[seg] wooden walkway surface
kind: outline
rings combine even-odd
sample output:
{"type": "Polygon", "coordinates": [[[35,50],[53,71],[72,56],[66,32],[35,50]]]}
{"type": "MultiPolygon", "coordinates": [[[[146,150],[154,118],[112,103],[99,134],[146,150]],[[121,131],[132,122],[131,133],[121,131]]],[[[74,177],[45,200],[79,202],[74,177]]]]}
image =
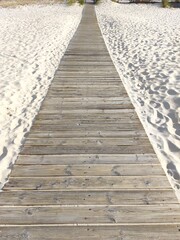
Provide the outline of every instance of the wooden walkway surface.
{"type": "Polygon", "coordinates": [[[11,174],[8,182],[0,195],[0,240],[49,240],[53,239],[68,240],[131,240],[180,240],[180,208],[176,198],[154,152],[110,58],[105,45],[98,26],[93,5],[86,5],[83,14],[83,19],[65,54],[38,115],[35,120],[24,146],[11,174]]]}

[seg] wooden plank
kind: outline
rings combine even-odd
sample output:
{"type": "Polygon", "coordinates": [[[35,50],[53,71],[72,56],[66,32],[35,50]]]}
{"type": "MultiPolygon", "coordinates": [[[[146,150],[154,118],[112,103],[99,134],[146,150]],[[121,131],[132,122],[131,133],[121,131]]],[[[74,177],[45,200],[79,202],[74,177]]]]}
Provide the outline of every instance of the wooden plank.
{"type": "MultiPolygon", "coordinates": [[[[65,91],[71,91],[78,90],[87,91],[87,89],[90,91],[103,90],[107,90],[107,91],[111,89],[116,90],[120,90],[120,89],[124,90],[124,88],[121,84],[120,86],[119,83],[114,85],[113,83],[111,86],[106,85],[108,84],[105,84],[101,85],[103,84],[97,85],[99,84],[94,85],[86,86],[85,81],[84,84],[79,86],[78,84],[70,85],[69,87],[69,84],[62,84],[60,83],[54,86],[55,85],[51,85],[50,90],[49,88],[49,92],[51,91],[58,92],[56,91],[61,91],[63,89],[65,91]]],[[[103,97],[102,95],[101,97],[103,97]]],[[[111,95],[110,97],[112,97],[111,95]]]]}
{"type": "Polygon", "coordinates": [[[98,97],[100,98],[96,97],[87,97],[81,98],[83,97],[78,98],[80,97],[66,98],[57,97],[53,98],[45,99],[44,102],[45,103],[49,105],[54,104],[52,105],[59,103],[63,101],[64,102],[68,102],[72,103],[77,102],[77,103],[84,102],[109,102],[115,104],[119,103],[120,102],[124,103],[125,102],[130,102],[130,100],[127,96],[126,98],[124,97],[112,97],[106,98],[98,97]]]}
{"type": "Polygon", "coordinates": [[[76,77],[80,76],[80,78],[82,77],[87,78],[85,77],[90,77],[94,78],[98,77],[103,78],[104,76],[105,80],[107,78],[115,78],[119,77],[117,73],[113,73],[111,72],[112,73],[107,72],[105,76],[104,75],[102,72],[93,72],[77,71],[79,72],[71,71],[63,71],[57,70],[56,73],[57,74],[62,77],[66,77],[70,76],[71,77],[75,76],[76,77]]]}
{"type": "MultiPolygon", "coordinates": [[[[91,83],[95,85],[95,84],[102,85],[108,84],[106,85],[114,85],[120,84],[116,77],[112,77],[104,78],[100,76],[99,77],[97,76],[94,77],[80,76],[79,77],[75,75],[74,77],[70,75],[71,76],[66,76],[58,75],[54,78],[53,83],[62,86],[60,85],[67,84],[73,85],[78,84],[82,85],[86,84],[87,85],[91,83]]],[[[126,95],[127,97],[127,92],[126,95]]],[[[51,84],[50,86],[52,86],[51,84]]],[[[74,97],[73,95],[72,97],[74,97]]]]}
{"type": "Polygon", "coordinates": [[[63,108],[64,109],[127,109],[134,108],[130,102],[124,102],[124,104],[120,104],[106,103],[87,103],[64,103],[63,101],[62,106],[60,102],[60,104],[49,105],[43,104],[41,107],[42,111],[44,109],[51,109],[58,110],[63,108]]]}
{"type": "MultiPolygon", "coordinates": [[[[53,80],[55,85],[56,83],[58,86],[67,85],[67,84],[71,86],[74,85],[83,85],[85,84],[86,86],[90,84],[96,85],[96,84],[100,85],[104,85],[106,84],[107,86],[111,85],[113,86],[114,84],[117,85],[119,84],[118,79],[117,81],[115,77],[110,78],[94,77],[89,78],[84,76],[82,76],[78,78],[78,76],[74,76],[74,79],[73,76],[64,76],[58,75],[60,76],[56,76],[54,80],[53,80]]],[[[126,95],[127,97],[127,93],[123,95],[126,95]]],[[[123,89],[124,88],[120,89],[123,90],[123,89]]]]}
{"type": "Polygon", "coordinates": [[[79,97],[73,98],[62,98],[52,97],[54,98],[50,98],[44,101],[44,105],[46,103],[48,105],[55,105],[63,102],[65,105],[65,103],[70,104],[68,103],[72,104],[75,103],[79,104],[96,103],[105,103],[116,104],[131,103],[129,99],[127,98],[109,98],[95,98],[97,97],[92,98],[88,97],[90,98],[83,97],[77,98],[79,97]]]}
{"type": "Polygon", "coordinates": [[[157,189],[169,189],[171,188],[166,176],[160,176],[107,176],[106,177],[100,176],[99,177],[95,176],[82,176],[60,177],[10,177],[4,188],[6,190],[10,189],[15,190],[55,190],[71,189],[75,190],[80,189],[84,190],[85,189],[89,190],[102,189],[135,189],[133,188],[140,189],[148,189],[152,188],[157,189]]]}
{"type": "MultiPolygon", "coordinates": [[[[132,116],[132,118],[128,117],[125,116],[119,119],[117,116],[116,119],[113,115],[110,119],[110,117],[102,116],[97,115],[97,119],[95,119],[95,116],[91,116],[91,117],[87,115],[86,118],[83,114],[79,114],[79,116],[76,115],[78,114],[74,114],[70,116],[69,115],[68,113],[66,114],[59,112],[59,114],[57,113],[49,113],[49,116],[47,113],[43,113],[38,116],[35,120],[35,123],[39,124],[52,124],[53,119],[54,117],[55,125],[58,125],[64,121],[67,121],[69,125],[70,124],[78,122],[83,123],[89,124],[87,123],[94,124],[95,124],[97,120],[97,123],[99,125],[107,121],[106,126],[108,123],[113,124],[113,123],[117,125],[119,123],[123,125],[125,125],[126,120],[128,125],[134,122],[137,124],[139,124],[139,122],[136,118],[132,116]]],[[[131,130],[136,133],[137,135],[140,130],[140,135],[143,129],[144,130],[143,128],[137,130],[135,129],[131,130]]],[[[106,129],[107,133],[109,131],[113,131],[110,129],[106,129]]],[[[124,132],[126,131],[127,132],[125,129],[124,132]]]]}
{"type": "Polygon", "coordinates": [[[119,137],[124,138],[129,137],[140,138],[144,138],[146,135],[145,131],[141,130],[142,131],[132,131],[134,130],[126,131],[104,131],[106,130],[100,131],[87,131],[89,130],[81,131],[75,130],[67,131],[69,130],[61,131],[53,131],[49,130],[39,131],[37,130],[39,129],[32,131],[31,132],[26,134],[26,138],[28,135],[28,138],[47,138],[45,137],[52,138],[62,138],[60,137],[66,138],[73,137],[71,138],[80,137],[119,137]]]}
{"type": "MultiPolygon", "coordinates": [[[[64,112],[64,110],[58,114],[56,113],[53,114],[49,113],[49,115],[45,113],[40,113],[39,116],[36,117],[36,120],[53,120],[53,117],[55,121],[65,119],[66,121],[70,121],[75,120],[83,121],[87,122],[87,121],[95,123],[95,121],[102,123],[107,121],[107,123],[109,122],[116,123],[122,121],[123,124],[125,121],[130,122],[134,121],[135,122],[139,122],[139,120],[136,115],[132,114],[127,115],[122,113],[124,115],[120,117],[119,114],[112,114],[112,116],[110,116],[110,113],[108,118],[108,114],[91,114],[93,115],[86,113],[78,113],[74,112],[71,114],[67,112],[64,112]]],[[[135,128],[134,131],[136,131],[135,128]]]]}
{"type": "MultiPolygon", "coordinates": [[[[123,114],[121,115],[128,114],[133,115],[135,114],[135,110],[133,109],[114,109],[116,110],[112,109],[82,109],[72,110],[68,110],[62,109],[61,114],[73,114],[71,115],[78,114],[83,114],[83,115],[87,114],[88,116],[92,114],[102,114],[103,117],[103,114],[110,114],[108,115],[115,114],[123,114]]],[[[40,111],[40,114],[42,114],[42,111],[40,111]]],[[[50,110],[49,115],[51,112],[50,110]]],[[[48,115],[48,112],[47,113],[48,115]]]]}
{"type": "Polygon", "coordinates": [[[105,145],[104,147],[100,146],[92,146],[92,147],[87,144],[88,145],[74,146],[39,146],[41,145],[33,146],[24,146],[22,152],[21,150],[21,155],[36,155],[41,154],[39,155],[46,154],[44,155],[50,154],[48,155],[65,154],[114,154],[137,154],[154,153],[154,151],[150,145],[149,146],[149,142],[147,145],[135,146],[131,145],[121,146],[114,146],[107,148],[105,145]]]}
{"type": "MultiPolygon", "coordinates": [[[[32,126],[31,130],[42,130],[40,131],[48,130],[59,131],[70,130],[68,131],[75,130],[79,130],[81,129],[82,131],[86,130],[91,131],[89,130],[95,131],[99,131],[106,130],[107,128],[112,131],[125,130],[129,131],[130,130],[135,130],[136,128],[136,132],[139,128],[141,131],[142,127],[143,126],[139,123],[141,122],[133,122],[128,124],[124,123],[119,123],[121,124],[116,123],[114,124],[106,123],[106,121],[103,125],[99,123],[95,124],[91,123],[78,123],[78,121],[77,121],[73,123],[73,122],[68,125],[64,121],[60,123],[55,125],[44,125],[46,124],[41,125],[41,124],[32,126]]],[[[58,111],[55,112],[58,113],[58,111]]],[[[47,109],[46,111],[48,111],[47,109]]]]}
{"type": "Polygon", "coordinates": [[[82,223],[91,224],[96,224],[94,223],[103,224],[133,224],[141,223],[139,224],[148,223],[170,223],[174,222],[180,224],[180,204],[174,204],[172,205],[161,206],[156,205],[136,206],[78,206],[38,206],[6,206],[0,207],[0,224],[19,224],[50,224],[84,224],[82,223]]]}
{"type": "MultiPolygon", "coordinates": [[[[69,72],[76,71],[83,71],[88,72],[86,71],[97,72],[102,72],[102,75],[104,75],[104,66],[100,65],[96,66],[95,64],[93,65],[85,65],[87,66],[80,65],[72,66],[74,65],[67,66],[69,65],[63,66],[61,64],[59,70],[62,71],[71,71],[69,72]]],[[[106,71],[114,73],[114,65],[107,65],[106,67],[106,71]]]]}
{"type": "Polygon", "coordinates": [[[129,189],[121,190],[112,190],[106,191],[102,190],[94,191],[86,190],[82,191],[38,191],[34,190],[24,191],[23,190],[19,191],[5,191],[0,193],[0,206],[11,205],[13,202],[13,206],[18,205],[24,206],[27,205],[35,206],[38,205],[150,205],[159,204],[163,205],[168,204],[177,204],[177,200],[174,194],[172,194],[172,190],[164,190],[160,189],[156,190],[155,189],[147,190],[148,189],[136,190],[129,189]]]}
{"type": "Polygon", "coordinates": [[[45,176],[142,176],[165,175],[164,171],[162,169],[160,164],[155,165],[155,164],[120,164],[84,164],[82,165],[28,165],[20,165],[14,166],[13,173],[12,171],[11,177],[21,177],[40,176],[38,177],[45,176]]]}
{"type": "MultiPolygon", "coordinates": [[[[65,77],[63,74],[64,73],[59,72],[54,76],[53,83],[57,84],[61,83],[61,80],[65,82],[69,80],[72,84],[73,84],[77,83],[75,82],[82,83],[90,81],[97,81],[98,84],[101,84],[101,80],[103,83],[107,82],[111,83],[111,80],[113,84],[113,82],[120,83],[120,81],[119,76],[93,76],[89,75],[83,76],[79,75],[81,76],[71,74],[67,75],[67,72],[65,77]]],[[[77,59],[73,61],[79,61],[79,59],[77,59]]],[[[51,84],[50,86],[52,86],[51,84]]],[[[111,95],[110,97],[112,97],[111,95]]],[[[118,97],[117,95],[116,97],[118,97]]],[[[127,93],[126,94],[127,96],[127,93]]]]}
{"type": "Polygon", "coordinates": [[[46,164],[51,165],[49,164],[56,165],[60,165],[60,164],[64,165],[87,164],[158,164],[159,162],[156,155],[154,154],[101,154],[84,154],[70,155],[72,154],[64,155],[46,155],[42,154],[44,155],[21,155],[19,156],[17,162],[16,160],[16,165],[26,165],[24,164],[30,165],[34,164],[35,165],[42,165],[46,164]]]}
{"type": "Polygon", "coordinates": [[[115,89],[111,88],[109,90],[107,85],[107,89],[100,88],[95,90],[90,90],[89,88],[88,92],[86,89],[68,89],[70,90],[63,88],[58,91],[57,89],[51,90],[49,90],[48,96],[57,96],[59,94],[63,97],[81,96],[83,97],[85,96],[89,97],[90,96],[102,96],[106,97],[113,96],[121,95],[122,93],[123,92],[119,89],[115,89]]]}
{"type": "MultiPolygon", "coordinates": [[[[68,61],[63,61],[60,66],[61,67],[69,67],[74,66],[72,67],[81,66],[95,66],[93,65],[99,66],[103,66],[103,67],[112,65],[112,63],[111,59],[107,60],[105,58],[105,61],[97,61],[97,58],[89,59],[85,58],[81,59],[78,58],[78,61],[74,61],[71,57],[68,61]]],[[[84,44],[82,42],[79,47],[83,47],[84,44]]],[[[89,48],[89,44],[86,44],[85,46],[86,50],[88,46],[89,48]]],[[[65,57],[64,60],[66,59],[65,57]]],[[[101,43],[100,44],[101,46],[101,43]]]]}
{"type": "Polygon", "coordinates": [[[111,149],[111,146],[127,146],[131,145],[132,146],[140,144],[141,145],[145,145],[149,144],[149,141],[146,136],[146,138],[140,138],[136,137],[128,138],[110,138],[94,137],[96,138],[91,137],[71,138],[66,138],[61,137],[57,138],[45,138],[41,139],[37,138],[27,138],[25,144],[25,146],[37,146],[35,145],[42,146],[68,146],[80,146],[84,145],[86,147],[87,144],[89,148],[94,147],[110,147],[111,149]]]}
{"type": "Polygon", "coordinates": [[[125,120],[139,121],[138,117],[137,116],[134,111],[128,113],[124,111],[125,112],[119,113],[120,112],[113,113],[115,112],[109,113],[105,113],[99,112],[101,113],[93,112],[89,113],[85,111],[86,112],[75,110],[78,112],[73,111],[71,114],[69,110],[62,110],[62,113],[56,114],[48,114],[42,113],[40,112],[36,118],[36,120],[41,120],[45,119],[45,120],[54,118],[54,120],[59,119],[64,119],[69,120],[74,119],[89,120],[96,120],[97,122],[101,120],[105,121],[103,122],[111,120],[112,121],[125,120]]]}
{"type": "MultiPolygon", "coordinates": [[[[104,89],[97,89],[96,91],[92,91],[88,90],[90,91],[82,90],[83,91],[76,89],[78,90],[74,90],[66,91],[62,89],[59,93],[61,96],[62,97],[69,97],[67,98],[74,96],[78,96],[82,97],[86,96],[88,97],[93,96],[91,97],[95,96],[99,96],[98,97],[102,96],[106,97],[113,96],[122,95],[126,95],[125,90],[123,91],[119,90],[115,91],[116,90],[111,89],[108,91],[103,90],[105,91],[102,90],[104,89]],[[112,92],[112,93],[109,92],[113,91],[112,92]]],[[[58,95],[58,91],[53,91],[49,90],[49,92],[47,96],[50,97],[48,96],[53,96],[53,97],[58,95]]]]}
{"type": "MultiPolygon", "coordinates": [[[[89,80],[82,78],[81,78],[81,82],[79,82],[80,80],[75,78],[73,82],[72,81],[72,80],[67,77],[62,77],[57,79],[59,80],[56,83],[59,88],[65,87],[68,83],[68,86],[71,86],[75,84],[80,86],[82,85],[86,85],[87,87],[91,85],[96,85],[98,82],[98,84],[104,86],[102,85],[111,86],[119,84],[116,82],[118,81],[108,80],[103,80],[101,79],[97,80],[97,78],[92,78],[89,80]]],[[[126,90],[121,89],[121,96],[125,96],[126,97],[127,95],[125,91],[126,90]]],[[[68,98],[73,98],[74,96],[72,95],[70,96],[66,97],[68,98]]],[[[109,98],[109,95],[105,96],[105,97],[109,98]]],[[[50,93],[48,93],[48,96],[50,96],[50,93]]],[[[65,94],[63,97],[66,98],[65,94]]],[[[76,95],[77,97],[79,96],[77,95],[76,95]]],[[[85,97],[84,95],[83,97],[85,97]]]]}
{"type": "MultiPolygon", "coordinates": [[[[67,117],[65,118],[62,116],[58,116],[58,117],[53,120],[54,119],[38,119],[33,123],[38,125],[42,124],[49,125],[52,125],[54,123],[55,125],[59,125],[63,123],[65,121],[68,123],[66,124],[70,124],[79,122],[81,124],[99,124],[103,124],[105,120],[107,124],[108,123],[110,124],[108,125],[115,124],[126,124],[124,123],[130,124],[134,122],[134,121],[135,120],[126,118],[118,119],[84,119],[79,116],[79,120],[78,118],[76,119],[73,118],[69,119],[67,117]]],[[[147,135],[146,138],[147,140],[147,135]]]]}
{"type": "Polygon", "coordinates": [[[81,240],[87,239],[88,240],[95,240],[99,239],[108,240],[137,240],[135,239],[142,240],[167,240],[171,239],[175,240],[179,240],[180,236],[180,230],[179,226],[175,224],[151,225],[148,226],[143,224],[138,226],[96,226],[34,226],[36,227],[28,226],[8,226],[0,227],[0,238],[3,240],[10,240],[14,239],[23,240],[29,239],[27,240],[68,240],[72,239],[81,240]]]}

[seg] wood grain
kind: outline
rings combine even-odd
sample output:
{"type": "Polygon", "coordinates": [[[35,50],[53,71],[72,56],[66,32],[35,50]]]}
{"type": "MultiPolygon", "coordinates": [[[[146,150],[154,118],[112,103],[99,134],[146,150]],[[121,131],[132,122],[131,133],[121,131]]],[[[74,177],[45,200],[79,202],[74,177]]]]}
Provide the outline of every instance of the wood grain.
{"type": "Polygon", "coordinates": [[[91,224],[124,224],[151,223],[149,224],[158,223],[169,223],[173,222],[178,223],[180,222],[180,204],[172,204],[174,205],[159,206],[155,205],[137,206],[99,206],[38,206],[30,206],[10,207],[8,206],[0,207],[0,224],[17,224],[17,222],[24,225],[29,224],[84,224],[82,223],[91,224]]]}
{"type": "Polygon", "coordinates": [[[118,164],[157,164],[159,163],[156,155],[154,154],[101,154],[79,154],[73,155],[75,154],[59,155],[47,155],[43,154],[45,155],[20,155],[17,162],[16,161],[16,165],[42,165],[46,164],[51,165],[58,165],[62,164],[63,165],[68,164],[72,165],[81,164],[113,164],[111,163],[118,164]]]}
{"type": "Polygon", "coordinates": [[[145,176],[149,175],[156,176],[165,175],[164,171],[161,168],[159,164],[155,165],[149,164],[92,164],[74,165],[68,164],[70,165],[54,165],[50,164],[50,165],[16,165],[13,170],[11,176],[17,177],[21,177],[46,176],[145,176]]]}
{"type": "Polygon", "coordinates": [[[4,188],[5,190],[8,189],[16,190],[20,189],[27,190],[49,190],[54,189],[58,190],[69,189],[84,189],[88,190],[99,189],[125,189],[129,188],[134,189],[140,189],[144,188],[149,189],[151,188],[158,189],[164,188],[169,189],[171,188],[166,176],[160,176],[162,175],[158,176],[97,176],[81,176],[59,177],[10,177],[4,188]]]}
{"type": "Polygon", "coordinates": [[[159,204],[163,205],[170,204],[177,204],[177,200],[171,189],[152,189],[138,189],[112,190],[114,189],[106,190],[102,190],[100,189],[96,190],[92,190],[82,189],[78,191],[68,190],[63,191],[62,188],[60,191],[52,190],[48,191],[48,190],[43,191],[32,190],[26,191],[28,190],[6,191],[0,193],[0,205],[3,206],[12,204],[16,206],[20,205],[21,206],[32,205],[30,206],[43,205],[104,205],[152,205],[159,204]]]}
{"type": "Polygon", "coordinates": [[[88,240],[95,240],[99,239],[108,240],[119,240],[123,239],[128,240],[136,240],[134,239],[141,240],[169,240],[167,239],[179,240],[180,235],[179,226],[175,224],[174,225],[168,224],[160,225],[156,225],[150,224],[152,225],[128,226],[96,226],[39,226],[35,227],[31,226],[16,226],[14,227],[10,226],[4,227],[0,227],[0,236],[2,240],[10,240],[14,239],[23,240],[31,239],[36,240],[68,240],[72,239],[81,240],[87,239],[88,240]]]}

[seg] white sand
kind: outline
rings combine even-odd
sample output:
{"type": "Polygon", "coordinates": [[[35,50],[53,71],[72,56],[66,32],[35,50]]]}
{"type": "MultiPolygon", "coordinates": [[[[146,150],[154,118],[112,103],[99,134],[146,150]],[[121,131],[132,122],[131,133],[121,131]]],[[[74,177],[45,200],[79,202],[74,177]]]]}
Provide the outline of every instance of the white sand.
{"type": "Polygon", "coordinates": [[[32,121],[37,113],[42,101],[46,95],[47,91],[61,58],[81,19],[82,7],[75,5],[70,7],[58,4],[49,6],[26,6],[13,9],[4,8],[0,8],[0,176],[1,188],[10,170],[12,165],[16,159],[18,154],[24,137],[32,125],[32,121]]]}
{"type": "Polygon", "coordinates": [[[98,20],[108,49],[123,82],[143,124],[150,138],[152,144],[172,185],[176,190],[180,200],[180,106],[180,15],[180,9],[164,9],[157,5],[145,4],[119,4],[108,1],[105,1],[96,7],[96,11],[98,16],[98,20]]]}

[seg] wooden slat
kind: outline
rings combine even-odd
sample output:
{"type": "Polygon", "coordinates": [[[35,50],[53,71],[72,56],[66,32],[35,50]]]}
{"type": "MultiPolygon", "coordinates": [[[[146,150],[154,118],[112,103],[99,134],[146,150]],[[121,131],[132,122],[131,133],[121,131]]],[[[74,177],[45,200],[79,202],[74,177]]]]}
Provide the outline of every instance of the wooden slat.
{"type": "Polygon", "coordinates": [[[116,102],[110,101],[112,102],[104,101],[97,101],[99,102],[93,101],[85,101],[87,100],[79,101],[80,102],[73,101],[73,97],[71,102],[63,101],[64,100],[60,101],[57,104],[54,100],[54,103],[46,103],[45,101],[41,108],[43,111],[44,107],[45,109],[50,108],[55,110],[63,107],[65,109],[124,109],[129,109],[134,108],[130,102],[131,101],[125,101],[125,100],[121,102],[116,102]]]}
{"type": "Polygon", "coordinates": [[[169,223],[174,222],[180,224],[180,204],[174,204],[172,205],[162,206],[158,205],[134,206],[94,206],[33,206],[19,206],[12,207],[6,206],[0,207],[0,224],[19,224],[50,224],[80,224],[84,223],[89,224],[96,224],[94,223],[103,224],[133,224],[141,223],[139,224],[148,223],[169,223]]]}
{"type": "Polygon", "coordinates": [[[90,131],[86,130],[82,131],[75,130],[71,131],[66,130],[60,131],[53,131],[45,129],[47,130],[42,131],[44,132],[36,130],[25,135],[29,138],[47,138],[45,137],[52,138],[61,138],[61,137],[65,138],[68,137],[66,138],[72,137],[70,138],[81,137],[121,137],[125,138],[132,137],[136,138],[140,137],[144,138],[145,134],[146,133],[142,130],[138,131],[129,130],[131,131],[126,130],[128,131],[121,130],[123,131],[110,131],[106,130],[100,131],[90,131]]]}
{"type": "Polygon", "coordinates": [[[154,225],[152,224],[148,226],[144,225],[137,226],[70,226],[72,227],[66,226],[40,226],[34,227],[30,226],[0,227],[0,238],[3,240],[21,239],[26,240],[26,239],[35,240],[71,240],[69,239],[82,240],[86,239],[89,240],[101,240],[99,239],[108,240],[142,240],[167,240],[171,239],[175,240],[179,240],[180,236],[180,228],[177,224],[171,225],[166,224],[162,225],[154,225]]]}
{"type": "Polygon", "coordinates": [[[39,190],[49,190],[54,189],[58,190],[69,189],[92,189],[90,190],[97,189],[118,189],[135,188],[140,189],[144,188],[149,189],[151,188],[158,189],[164,188],[169,189],[171,188],[167,179],[166,176],[108,176],[104,177],[88,176],[87,177],[81,176],[73,176],[69,177],[28,177],[10,177],[9,181],[5,185],[4,189],[8,189],[39,190]]]}
{"type": "MultiPolygon", "coordinates": [[[[123,117],[123,115],[126,114],[130,114],[131,116],[135,114],[136,114],[134,109],[114,109],[116,110],[112,109],[82,109],[72,110],[64,109],[62,108],[61,114],[72,114],[72,117],[75,113],[77,116],[77,114],[81,115],[83,114],[88,116],[93,114],[101,114],[102,117],[104,113],[105,114],[109,114],[109,116],[112,114],[121,114],[122,119],[123,117]]],[[[43,112],[45,111],[40,111],[39,115],[40,114],[44,114],[43,112]]],[[[95,117],[97,115],[93,116],[95,117]]]]}
{"type": "MultiPolygon", "coordinates": [[[[74,123],[81,125],[82,124],[103,124],[105,120],[109,125],[114,124],[118,124],[116,123],[123,124],[129,124],[133,123],[133,119],[126,118],[116,119],[105,119],[101,118],[96,120],[95,119],[87,118],[73,118],[73,116],[69,119],[68,117],[59,114],[57,118],[54,115],[54,122],[53,120],[53,119],[44,119],[36,120],[34,124],[35,125],[41,125],[39,124],[46,125],[52,125],[54,123],[54,125],[61,125],[63,121],[67,122],[67,125],[74,123]]],[[[127,135],[123,136],[126,137],[126,136],[127,135]]],[[[146,138],[147,140],[147,135],[146,138]]]]}
{"type": "Polygon", "coordinates": [[[40,205],[150,205],[159,204],[163,205],[168,204],[177,204],[176,196],[172,194],[172,190],[164,190],[160,189],[156,190],[155,189],[147,190],[148,189],[136,190],[129,189],[123,190],[111,190],[107,191],[101,190],[94,191],[94,190],[90,191],[85,189],[84,191],[53,191],[55,190],[47,191],[38,191],[34,190],[25,191],[27,190],[15,191],[5,191],[0,193],[0,206],[11,205],[13,201],[13,205],[22,205],[20,206],[29,205],[33,206],[40,205]]]}
{"type": "Polygon", "coordinates": [[[66,124],[65,121],[63,121],[59,124],[55,125],[43,124],[44,123],[40,124],[36,125],[36,123],[32,128],[32,130],[36,130],[37,129],[42,131],[47,129],[48,127],[48,130],[55,130],[53,131],[60,130],[74,130],[78,129],[87,130],[85,129],[92,130],[100,130],[98,131],[104,130],[107,128],[111,129],[112,131],[119,130],[127,130],[142,129],[142,127],[139,122],[135,123],[133,122],[128,124],[124,123],[118,124],[120,123],[109,124],[111,123],[106,123],[102,124],[98,123],[97,124],[89,123],[83,123],[76,121],[73,122],[75,123],[66,124]]]}
{"type": "Polygon", "coordinates": [[[64,165],[85,164],[138,164],[156,164],[158,163],[157,156],[154,154],[136,154],[138,155],[132,154],[84,154],[70,155],[72,154],[64,155],[46,155],[42,154],[44,155],[20,155],[16,163],[16,165],[27,164],[27,165],[31,164],[37,165],[42,164],[40,165],[47,164],[60,165],[60,164],[64,165]]]}
{"type": "Polygon", "coordinates": [[[123,146],[127,146],[131,145],[132,146],[140,144],[141,145],[149,145],[149,141],[146,136],[146,138],[120,138],[101,138],[103,137],[95,138],[91,137],[71,138],[65,138],[61,137],[57,138],[54,137],[53,139],[44,137],[43,139],[35,138],[27,138],[26,141],[26,146],[37,146],[35,145],[42,146],[85,146],[85,149],[87,145],[89,147],[87,148],[96,147],[108,147],[123,146]]]}
{"type": "MultiPolygon", "coordinates": [[[[122,120],[122,122],[125,118],[128,121],[132,120],[137,121],[138,118],[135,112],[130,109],[127,113],[127,110],[123,109],[118,109],[116,113],[114,110],[114,112],[110,110],[108,113],[107,110],[92,110],[82,111],[75,110],[77,111],[67,110],[62,109],[62,112],[58,114],[54,114],[53,116],[55,121],[58,117],[62,119],[63,118],[67,120],[75,119],[88,120],[93,120],[97,119],[97,121],[100,120],[115,120],[113,121],[122,120]],[[97,111],[98,111],[100,112],[98,113],[97,111]]],[[[41,119],[43,120],[43,116],[48,118],[48,114],[42,113],[40,112],[36,118],[36,120],[41,119]]],[[[52,115],[52,114],[49,114],[50,118],[52,115]]]]}
{"type": "Polygon", "coordinates": [[[129,104],[130,100],[128,97],[124,98],[125,97],[119,97],[101,98],[96,97],[92,98],[93,97],[85,98],[87,97],[81,98],[77,97],[69,98],[63,98],[59,97],[58,99],[57,95],[55,98],[50,98],[46,100],[45,98],[44,102],[48,105],[53,105],[61,102],[70,103],[76,103],[80,104],[86,102],[84,103],[93,102],[103,102],[101,103],[107,102],[105,103],[109,102],[115,104],[127,102],[128,102],[129,104]]]}
{"type": "Polygon", "coordinates": [[[23,150],[22,150],[21,154],[29,155],[40,154],[40,155],[45,154],[53,155],[54,154],[99,154],[103,153],[112,154],[120,154],[118,153],[125,154],[130,154],[134,153],[135,154],[152,153],[154,152],[150,146],[148,145],[150,144],[144,145],[144,144],[140,146],[125,145],[127,146],[115,146],[109,147],[109,149],[108,150],[106,146],[104,147],[99,147],[93,146],[91,147],[87,145],[83,146],[65,146],[61,147],[57,145],[58,146],[39,146],[41,145],[33,146],[24,146],[23,150]]]}
{"type": "Polygon", "coordinates": [[[50,120],[54,119],[55,121],[59,119],[66,119],[67,121],[78,119],[84,121],[88,120],[91,121],[96,120],[98,124],[99,120],[100,121],[106,122],[104,121],[121,121],[122,119],[122,122],[126,120],[127,121],[137,121],[138,117],[134,111],[135,110],[127,112],[126,111],[121,109],[121,112],[117,111],[116,113],[111,111],[108,114],[107,110],[101,111],[98,113],[94,111],[93,113],[91,110],[90,114],[88,111],[81,112],[77,111],[77,112],[65,110],[67,111],[64,111],[62,108],[62,112],[58,114],[42,113],[40,112],[36,118],[36,121],[41,120],[50,120]]]}
{"type": "Polygon", "coordinates": [[[161,168],[159,164],[155,165],[149,164],[139,165],[141,164],[118,164],[120,165],[114,164],[85,164],[81,165],[27,165],[19,165],[15,166],[11,176],[17,177],[44,176],[134,176],[161,175],[165,175],[164,171],[161,168]]]}
{"type": "MultiPolygon", "coordinates": [[[[72,114],[72,116],[77,116],[78,113],[80,115],[78,116],[85,115],[88,117],[91,115],[92,118],[94,113],[95,114],[94,116],[95,118],[97,113],[97,117],[100,113],[101,117],[102,117],[106,116],[103,114],[108,114],[110,116],[112,114],[121,114],[122,119],[125,114],[125,117],[128,113],[131,117],[129,118],[133,117],[134,114],[135,116],[135,110],[133,109],[75,109],[77,110],[70,109],[72,110],[64,109],[62,107],[62,111],[61,112],[55,111],[50,111],[50,109],[49,109],[49,114],[53,113],[53,112],[57,114],[57,113],[61,115],[72,114]]],[[[42,115],[42,114],[44,115],[45,113],[48,114],[44,109],[42,112],[41,110],[39,114],[42,115]]]]}

